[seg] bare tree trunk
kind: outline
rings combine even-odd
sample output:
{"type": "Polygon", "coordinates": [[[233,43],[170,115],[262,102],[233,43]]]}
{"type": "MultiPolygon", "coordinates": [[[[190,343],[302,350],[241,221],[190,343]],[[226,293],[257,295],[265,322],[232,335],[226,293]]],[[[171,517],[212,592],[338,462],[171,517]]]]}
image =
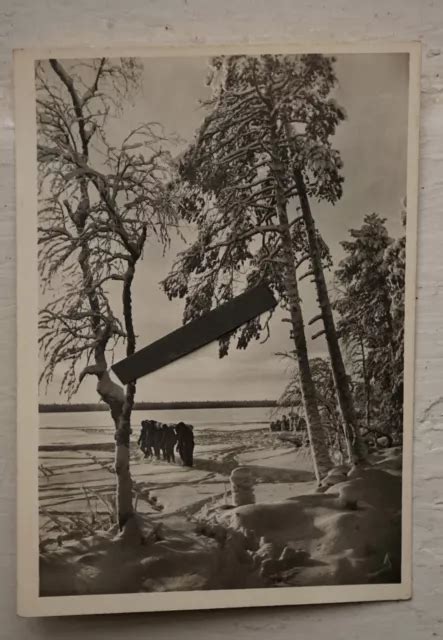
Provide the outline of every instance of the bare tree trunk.
{"type": "MultiPolygon", "coordinates": [[[[121,530],[133,514],[132,493],[132,482],[129,467],[130,463],[129,454],[130,420],[126,419],[128,412],[125,408],[128,403],[122,388],[110,380],[105,354],[106,343],[109,337],[100,325],[100,303],[92,286],[93,278],[90,267],[90,254],[89,247],[86,241],[82,241],[79,257],[79,264],[82,271],[83,284],[88,298],[89,305],[93,314],[91,322],[97,344],[94,353],[95,365],[86,368],[81,375],[81,379],[87,374],[94,374],[98,377],[97,392],[110,409],[115,428],[115,467],[117,483],[116,496],[118,523],[121,530]]],[[[79,237],[83,236],[90,203],[88,193],[87,183],[84,179],[80,179],[81,188],[83,197],[75,212],[65,203],[78,232],[79,237]]],[[[132,402],[129,409],[129,418],[132,407],[132,402]]]]}
{"type": "Polygon", "coordinates": [[[327,435],[323,427],[318,407],[316,389],[312,376],[308,354],[295,265],[296,263],[290,231],[286,205],[285,186],[283,164],[280,159],[276,135],[277,128],[276,124],[275,113],[269,112],[269,128],[272,151],[272,162],[271,169],[274,177],[276,206],[280,229],[280,234],[283,252],[283,265],[295,350],[299,371],[301,391],[315,475],[319,483],[333,466],[329,453],[327,443],[327,435]]]}
{"type": "MultiPolygon", "coordinates": [[[[130,472],[130,450],[131,416],[134,403],[136,388],[136,381],[127,384],[125,396],[116,430],[115,470],[118,478],[117,503],[120,529],[124,526],[129,518],[134,515],[132,495],[133,484],[130,472]]],[[[127,357],[135,352],[136,341],[133,323],[132,308],[132,294],[131,289],[135,271],[134,263],[129,260],[124,279],[122,299],[124,321],[127,336],[126,349],[127,357]]]]}
{"type": "Polygon", "coordinates": [[[130,431],[127,427],[127,422],[124,416],[124,411],[126,402],[126,398],[123,388],[111,381],[107,368],[97,374],[98,379],[97,392],[106,404],[110,407],[111,413],[115,426],[115,454],[114,458],[117,481],[116,492],[116,503],[119,528],[123,529],[127,522],[134,514],[132,496],[132,481],[130,473],[130,451],[129,447],[130,431]]]}
{"type": "MultiPolygon", "coordinates": [[[[87,373],[96,375],[98,379],[97,392],[110,409],[115,428],[115,453],[116,489],[116,502],[119,526],[121,530],[128,520],[133,516],[132,485],[130,470],[129,442],[130,438],[130,414],[133,402],[133,394],[130,395],[131,400],[128,406],[128,399],[122,388],[110,380],[105,354],[105,350],[108,337],[103,331],[97,319],[100,315],[100,306],[96,294],[91,286],[92,276],[89,265],[89,248],[86,242],[83,242],[79,257],[79,261],[82,271],[84,284],[93,316],[92,322],[97,345],[94,351],[95,365],[86,368],[81,375],[82,379],[87,373]]],[[[84,225],[79,217],[74,214],[80,236],[83,231],[84,225]]]]}
{"type": "Polygon", "coordinates": [[[284,259],[285,280],[290,312],[293,336],[300,377],[302,396],[315,474],[318,482],[324,477],[333,466],[328,452],[326,435],[321,420],[318,408],[316,391],[311,372],[307,349],[306,340],[295,269],[295,258],[293,252],[286,209],[281,203],[277,205],[280,225],[284,259]]]}
{"type": "Polygon", "coordinates": [[[117,477],[117,489],[116,493],[118,520],[119,528],[123,529],[127,522],[134,514],[132,495],[133,484],[130,472],[130,452],[129,429],[128,429],[122,413],[121,417],[117,424],[115,436],[116,443],[115,450],[115,469],[117,477]]]}
{"type": "Polygon", "coordinates": [[[330,357],[333,376],[347,440],[351,443],[350,451],[354,462],[361,462],[366,456],[366,450],[360,434],[358,422],[354,407],[354,403],[339,343],[323,270],[321,256],[317,239],[317,233],[301,171],[295,170],[294,175],[303,218],[307,234],[313,274],[317,291],[318,301],[320,308],[330,357]]]}
{"type": "Polygon", "coordinates": [[[371,399],[371,393],[370,382],[367,369],[366,356],[363,341],[360,337],[360,344],[362,360],[362,369],[364,384],[365,393],[366,417],[366,426],[368,430],[370,429],[371,417],[370,405],[371,399]]]}

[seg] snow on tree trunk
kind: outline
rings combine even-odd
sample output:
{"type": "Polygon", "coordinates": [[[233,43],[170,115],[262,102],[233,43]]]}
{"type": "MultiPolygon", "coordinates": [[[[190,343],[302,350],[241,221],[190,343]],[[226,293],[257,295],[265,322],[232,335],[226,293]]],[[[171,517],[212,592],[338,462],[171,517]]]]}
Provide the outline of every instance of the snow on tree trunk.
{"type": "MultiPolygon", "coordinates": [[[[130,452],[131,416],[134,403],[137,382],[133,381],[126,386],[126,394],[116,432],[115,468],[117,476],[117,501],[119,524],[121,529],[134,514],[132,496],[133,485],[130,472],[130,452]]],[[[132,305],[132,293],[131,288],[135,273],[135,266],[133,261],[129,260],[124,279],[122,297],[124,321],[127,335],[126,350],[127,357],[135,353],[136,341],[133,322],[132,305]]]]}
{"type": "Polygon", "coordinates": [[[130,473],[130,422],[127,416],[128,414],[127,399],[122,388],[111,380],[108,371],[104,371],[99,377],[99,381],[97,385],[97,391],[105,403],[110,407],[111,413],[115,426],[115,457],[114,457],[116,477],[116,502],[119,526],[121,530],[134,514],[132,495],[132,481],[130,473]]]}
{"type": "Polygon", "coordinates": [[[352,394],[339,343],[329,296],[322,265],[321,255],[317,240],[317,233],[301,171],[295,170],[294,175],[303,218],[307,234],[311,264],[317,292],[318,302],[320,307],[331,364],[335,386],[349,452],[353,462],[359,462],[366,457],[365,447],[361,437],[352,394]]]}
{"type": "MultiPolygon", "coordinates": [[[[98,379],[97,391],[100,396],[109,407],[116,428],[115,435],[116,447],[115,451],[116,493],[117,510],[119,527],[122,528],[133,514],[132,497],[132,483],[129,468],[129,448],[130,426],[128,414],[132,408],[133,398],[132,394],[129,405],[123,389],[111,380],[107,367],[105,352],[107,337],[97,321],[93,318],[92,322],[97,344],[94,354],[96,366],[88,367],[83,371],[82,377],[88,373],[96,374],[98,379]]],[[[83,242],[79,257],[79,262],[83,276],[83,281],[91,309],[97,319],[100,314],[100,308],[96,295],[91,286],[93,279],[90,264],[90,252],[87,243],[83,242]]],[[[85,220],[77,216],[76,225],[79,233],[84,232],[85,220]]],[[[87,187],[84,181],[82,187],[84,193],[85,207],[89,204],[87,196],[87,187]]]]}
{"type": "Polygon", "coordinates": [[[130,458],[129,435],[127,426],[120,424],[116,431],[115,464],[115,468],[117,479],[117,503],[118,523],[121,530],[127,522],[134,514],[132,496],[132,492],[133,486],[130,471],[130,458]]]}

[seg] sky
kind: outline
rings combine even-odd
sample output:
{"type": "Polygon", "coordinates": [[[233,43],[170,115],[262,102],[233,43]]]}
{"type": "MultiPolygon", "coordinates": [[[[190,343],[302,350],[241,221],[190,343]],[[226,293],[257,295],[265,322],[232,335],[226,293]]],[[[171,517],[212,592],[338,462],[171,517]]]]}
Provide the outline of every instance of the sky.
{"type": "MultiPolygon", "coordinates": [[[[346,54],[337,56],[335,67],[338,83],[334,98],[346,109],[347,120],[338,127],[333,143],[340,151],[344,165],[343,174],[345,179],[343,196],[335,206],[326,203],[310,202],[319,231],[330,249],[335,267],[344,255],[339,242],[349,237],[348,229],[360,227],[365,215],[374,212],[386,218],[390,234],[395,237],[402,233],[400,211],[406,192],[407,119],[408,107],[408,56],[404,54],[346,54]]],[[[288,362],[274,354],[294,348],[288,336],[289,325],[281,322],[283,315],[277,310],[271,324],[271,338],[265,343],[252,342],[246,350],[231,349],[227,357],[218,359],[218,345],[214,343],[139,380],[137,386],[137,401],[277,399],[283,391],[289,377],[288,362]]],[[[192,141],[205,113],[199,102],[210,95],[205,83],[208,60],[203,57],[190,58],[147,58],[143,60],[142,86],[133,103],[125,107],[119,119],[109,123],[114,139],[123,139],[131,129],[143,122],[161,122],[167,132],[179,134],[182,148],[192,141]]],[[[173,237],[169,251],[164,256],[160,247],[153,242],[147,244],[143,260],[139,263],[133,287],[134,315],[138,349],[176,329],[182,324],[183,300],[169,301],[158,283],[167,275],[175,257],[185,246],[178,237],[173,237]]],[[[318,313],[313,284],[303,280],[300,287],[305,324],[318,313]]],[[[97,402],[96,379],[87,376],[71,402],[97,402]]],[[[59,392],[59,382],[63,374],[61,369],[47,391],[41,390],[40,402],[59,402],[67,400],[59,392]]],[[[306,327],[310,357],[327,354],[326,346],[322,337],[313,341],[310,336],[319,329],[317,323],[313,328],[306,327]]],[[[112,293],[111,304],[118,310],[120,303],[119,295],[112,293]]],[[[123,352],[116,352],[116,360],[123,356],[123,352]]]]}

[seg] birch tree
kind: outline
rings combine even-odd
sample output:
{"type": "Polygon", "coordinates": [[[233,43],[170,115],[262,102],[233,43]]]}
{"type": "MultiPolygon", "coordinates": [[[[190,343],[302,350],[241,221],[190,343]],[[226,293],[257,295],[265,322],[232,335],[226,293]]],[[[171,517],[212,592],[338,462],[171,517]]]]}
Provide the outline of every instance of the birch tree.
{"type": "Polygon", "coordinates": [[[165,186],[170,170],[169,154],[162,147],[166,139],[157,124],[145,124],[131,131],[122,141],[113,142],[110,126],[121,113],[121,109],[140,84],[140,67],[132,60],[95,60],[90,63],[64,63],[54,59],[38,66],[36,74],[37,94],[38,156],[40,196],[39,207],[39,266],[43,290],[50,299],[40,311],[40,344],[43,363],[40,381],[50,383],[58,372],[62,372],[61,391],[72,397],[86,375],[97,376],[97,393],[109,407],[115,427],[115,467],[117,479],[117,506],[120,529],[133,517],[132,486],[129,465],[130,420],[136,388],[134,382],[124,389],[111,380],[108,369],[109,361],[119,341],[124,341],[127,356],[135,352],[136,340],[133,318],[131,290],[137,264],[150,237],[166,244],[170,217],[170,193],[165,186]],[[121,309],[112,309],[111,298],[120,289],[121,309]]]}

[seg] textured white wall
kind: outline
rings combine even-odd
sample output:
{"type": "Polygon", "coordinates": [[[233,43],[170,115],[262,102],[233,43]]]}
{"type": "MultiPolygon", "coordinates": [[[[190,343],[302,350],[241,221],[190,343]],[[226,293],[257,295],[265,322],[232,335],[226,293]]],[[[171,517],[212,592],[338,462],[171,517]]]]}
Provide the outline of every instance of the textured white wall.
{"type": "Polygon", "coordinates": [[[443,0],[70,0],[0,0],[0,403],[2,418],[0,433],[0,639],[89,639],[100,637],[136,640],[144,638],[194,640],[199,636],[208,640],[230,637],[241,640],[279,640],[294,638],[367,640],[379,637],[407,640],[443,637],[443,221],[443,0]],[[424,43],[422,84],[421,175],[419,218],[419,244],[416,399],[414,506],[414,600],[398,603],[303,607],[180,614],[176,613],[85,618],[28,620],[15,617],[15,290],[13,110],[11,50],[16,47],[166,43],[262,42],[379,39],[420,40],[424,43]]]}

